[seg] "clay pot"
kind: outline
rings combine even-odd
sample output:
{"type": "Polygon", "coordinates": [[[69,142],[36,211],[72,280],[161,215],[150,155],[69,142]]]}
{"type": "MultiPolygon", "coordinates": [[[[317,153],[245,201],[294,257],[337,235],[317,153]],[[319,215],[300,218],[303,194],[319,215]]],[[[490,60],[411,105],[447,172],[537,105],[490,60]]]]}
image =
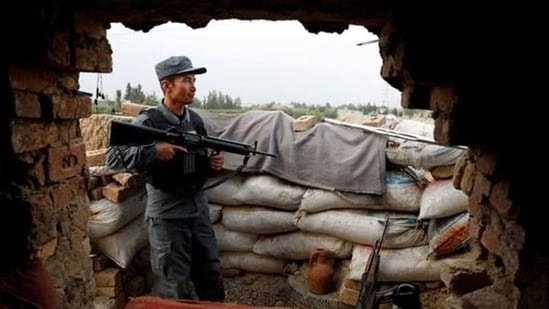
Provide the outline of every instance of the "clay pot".
{"type": "Polygon", "coordinates": [[[330,252],[324,249],[317,249],[311,253],[308,264],[307,285],[310,292],[316,294],[325,294],[330,292],[332,288],[334,271],[334,258],[332,257],[330,252]]]}

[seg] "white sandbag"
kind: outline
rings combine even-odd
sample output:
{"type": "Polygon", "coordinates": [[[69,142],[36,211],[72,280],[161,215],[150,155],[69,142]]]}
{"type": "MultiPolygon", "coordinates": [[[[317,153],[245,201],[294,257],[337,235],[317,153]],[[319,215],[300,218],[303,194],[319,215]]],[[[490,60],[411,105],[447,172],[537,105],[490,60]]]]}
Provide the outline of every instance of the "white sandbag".
{"type": "Polygon", "coordinates": [[[300,211],[305,211],[310,213],[323,211],[333,209],[383,209],[384,205],[365,205],[352,203],[341,197],[335,192],[321,189],[312,188],[308,188],[305,192],[302,198],[299,208],[300,211]]]}
{"type": "Polygon", "coordinates": [[[462,250],[467,248],[471,240],[468,228],[469,218],[469,214],[465,212],[447,218],[431,220],[429,228],[429,249],[430,247],[429,256],[442,257],[462,250]]]}
{"type": "Polygon", "coordinates": [[[117,204],[105,198],[90,202],[90,214],[88,222],[89,235],[91,239],[101,238],[116,232],[117,230],[131,221],[137,216],[145,211],[146,205],[146,196],[143,191],[140,191],[117,204]]]}
{"type": "Polygon", "coordinates": [[[409,141],[405,141],[398,145],[398,147],[387,147],[386,152],[387,158],[391,163],[419,168],[429,169],[436,166],[448,165],[455,164],[460,157],[464,154],[466,150],[455,148],[409,141]]]}
{"type": "Polygon", "coordinates": [[[240,188],[237,193],[233,195],[233,198],[237,200],[242,204],[265,206],[288,210],[294,210],[298,209],[301,200],[306,188],[298,185],[293,184],[273,176],[264,174],[262,175],[255,175],[247,177],[243,184],[240,188]]]}
{"type": "Polygon", "coordinates": [[[384,196],[384,204],[388,210],[415,212],[419,211],[422,191],[414,179],[405,173],[400,171],[387,170],[386,173],[386,192],[384,196]]]}
{"type": "Polygon", "coordinates": [[[283,274],[284,267],[286,266],[287,262],[286,260],[280,259],[274,257],[258,255],[252,252],[230,252],[220,252],[221,267],[226,268],[238,268],[246,271],[258,273],[283,274]]]}
{"type": "MultiPolygon", "coordinates": [[[[239,175],[234,175],[229,178],[225,181],[218,185],[205,191],[208,201],[216,204],[227,205],[240,205],[243,204],[239,201],[234,199],[232,196],[237,193],[239,189],[243,183],[245,178],[239,175]]],[[[223,173],[216,177],[209,180],[205,185],[206,186],[215,182],[227,176],[227,173],[223,173]]]]}
{"type": "MultiPolygon", "coordinates": [[[[380,259],[378,276],[378,280],[384,282],[395,282],[440,281],[440,275],[443,263],[443,260],[427,260],[428,246],[417,247],[398,249],[384,249],[380,250],[380,259]]],[[[360,280],[373,247],[356,244],[353,249],[350,267],[349,279],[356,280],[360,280]]]]}
{"type": "Polygon", "coordinates": [[[284,259],[293,260],[306,260],[315,249],[322,248],[328,250],[333,257],[343,259],[350,257],[353,244],[350,242],[330,236],[299,231],[273,236],[264,236],[259,238],[253,247],[253,252],[262,255],[268,255],[284,259]]]}
{"type": "Polygon", "coordinates": [[[256,234],[234,231],[227,230],[222,224],[214,224],[213,229],[216,236],[219,251],[251,251],[259,236],[256,234]]]}
{"type": "Polygon", "coordinates": [[[428,184],[422,194],[418,219],[422,220],[448,217],[463,212],[467,211],[468,203],[468,196],[462,191],[455,188],[452,179],[448,179],[444,180],[438,180],[428,184]]]}
{"type": "MultiPolygon", "coordinates": [[[[401,165],[429,169],[435,166],[449,165],[454,164],[467,150],[439,145],[430,144],[390,137],[391,142],[386,149],[387,158],[390,162],[401,165]]],[[[400,132],[409,133],[427,138],[433,140],[434,125],[419,122],[414,120],[404,119],[393,129],[400,132]]]]}
{"type": "Polygon", "coordinates": [[[221,220],[223,206],[211,203],[208,204],[209,211],[209,215],[210,221],[214,224],[221,220]]]}
{"type": "Polygon", "coordinates": [[[139,215],[135,219],[125,226],[120,229],[115,233],[108,236],[93,240],[99,251],[109,258],[122,268],[125,268],[129,265],[136,253],[148,244],[148,232],[146,223],[143,215],[139,215]]]}
{"type": "MultiPolygon", "coordinates": [[[[294,219],[296,226],[301,230],[316,233],[325,234],[356,243],[373,245],[377,239],[381,236],[383,230],[385,213],[380,212],[357,210],[329,210],[324,212],[312,213],[299,212],[294,219]]],[[[417,221],[416,215],[392,214],[383,245],[388,248],[403,248],[407,247],[425,245],[428,241],[426,228],[427,224],[423,224],[417,221]]]]}
{"type": "MultiPolygon", "coordinates": [[[[424,122],[421,122],[417,120],[409,119],[401,119],[394,127],[395,131],[403,132],[412,134],[417,136],[421,136],[429,139],[433,139],[434,129],[434,125],[432,122],[428,123],[424,122]]],[[[403,140],[402,139],[394,137],[389,137],[390,140],[399,142],[403,140]]]]}
{"type": "Polygon", "coordinates": [[[292,220],[295,212],[291,212],[263,207],[239,206],[234,207],[224,207],[222,211],[222,224],[229,230],[260,234],[267,234],[287,232],[297,230],[297,227],[293,225],[292,220]]]}

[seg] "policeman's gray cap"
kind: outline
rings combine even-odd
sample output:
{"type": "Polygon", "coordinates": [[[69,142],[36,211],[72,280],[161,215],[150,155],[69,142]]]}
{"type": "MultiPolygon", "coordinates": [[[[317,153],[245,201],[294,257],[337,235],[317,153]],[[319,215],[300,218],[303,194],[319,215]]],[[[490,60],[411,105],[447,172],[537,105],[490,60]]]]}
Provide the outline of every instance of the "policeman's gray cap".
{"type": "Polygon", "coordinates": [[[191,60],[185,56],[172,56],[156,64],[155,69],[158,79],[161,80],[167,77],[180,74],[202,74],[207,72],[206,68],[202,67],[193,67],[191,60]]]}

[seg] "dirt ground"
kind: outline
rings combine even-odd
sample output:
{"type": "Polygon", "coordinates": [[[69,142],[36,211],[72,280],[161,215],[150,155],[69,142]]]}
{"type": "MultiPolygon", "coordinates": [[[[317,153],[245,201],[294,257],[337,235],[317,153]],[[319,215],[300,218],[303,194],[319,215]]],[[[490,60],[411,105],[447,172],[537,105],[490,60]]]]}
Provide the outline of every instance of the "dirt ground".
{"type": "Polygon", "coordinates": [[[247,274],[228,278],[224,278],[225,282],[226,302],[257,306],[280,306],[278,307],[290,306],[287,302],[286,292],[287,284],[287,277],[280,275],[269,275],[254,273],[245,273],[247,274]]]}
{"type": "MultiPolygon", "coordinates": [[[[288,279],[286,276],[278,275],[270,275],[254,273],[246,273],[246,274],[229,278],[225,278],[226,296],[226,302],[257,306],[285,307],[296,308],[290,301],[288,279]]],[[[423,288],[420,297],[423,309],[436,308],[440,308],[444,307],[443,303],[447,296],[445,287],[441,284],[436,286],[428,288],[423,288]]],[[[353,306],[348,307],[353,309],[353,306]]]]}

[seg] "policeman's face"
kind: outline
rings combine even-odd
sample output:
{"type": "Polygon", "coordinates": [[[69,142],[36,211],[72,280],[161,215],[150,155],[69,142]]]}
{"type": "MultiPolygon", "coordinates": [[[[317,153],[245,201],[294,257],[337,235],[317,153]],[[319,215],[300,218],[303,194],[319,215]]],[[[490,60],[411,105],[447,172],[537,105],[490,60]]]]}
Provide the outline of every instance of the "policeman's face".
{"type": "Polygon", "coordinates": [[[183,74],[174,77],[167,81],[163,86],[165,93],[165,97],[169,97],[173,101],[180,102],[186,104],[191,104],[195,96],[196,89],[195,84],[196,79],[194,74],[183,74]]]}

